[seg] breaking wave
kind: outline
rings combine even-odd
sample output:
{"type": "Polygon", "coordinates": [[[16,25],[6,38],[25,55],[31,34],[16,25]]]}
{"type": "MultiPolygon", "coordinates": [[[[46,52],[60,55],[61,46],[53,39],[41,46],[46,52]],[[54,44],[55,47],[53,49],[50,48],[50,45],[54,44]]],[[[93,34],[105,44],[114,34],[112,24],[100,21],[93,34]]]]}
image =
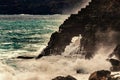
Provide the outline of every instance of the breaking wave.
{"type": "MultiPolygon", "coordinates": [[[[70,75],[74,77],[78,80],[88,80],[89,75],[94,71],[100,70],[103,69],[109,70],[111,66],[111,64],[105,60],[109,57],[108,56],[113,50],[115,46],[109,47],[100,46],[99,50],[95,53],[97,53],[94,57],[94,58],[90,60],[86,60],[83,58],[77,56],[73,56],[73,54],[68,54],[69,50],[73,48],[75,49],[76,48],[74,47],[78,45],[76,44],[78,39],[76,36],[74,39],[73,37],[72,43],[68,46],[67,47],[66,51],[63,53],[67,55],[51,56],[42,57],[42,58],[37,60],[35,59],[28,60],[16,59],[12,59],[2,60],[3,63],[0,63],[0,80],[9,80],[7,79],[14,80],[50,80],[56,77],[57,76],[65,76],[70,75]],[[79,70],[79,73],[76,72],[79,70]],[[70,45],[73,44],[75,44],[74,45],[70,45]]],[[[73,51],[75,51],[74,49],[73,51]]]]}

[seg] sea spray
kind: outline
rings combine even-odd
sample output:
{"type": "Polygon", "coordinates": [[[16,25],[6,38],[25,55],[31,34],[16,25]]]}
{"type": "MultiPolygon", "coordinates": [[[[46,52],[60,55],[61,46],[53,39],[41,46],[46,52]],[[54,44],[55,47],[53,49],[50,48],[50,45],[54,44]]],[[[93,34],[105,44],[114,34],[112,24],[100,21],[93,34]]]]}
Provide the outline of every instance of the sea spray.
{"type": "Polygon", "coordinates": [[[101,48],[95,53],[97,53],[94,57],[94,58],[90,60],[86,60],[82,58],[82,59],[78,57],[69,57],[61,55],[57,56],[47,56],[37,60],[33,59],[29,60],[13,59],[11,59],[11,63],[8,63],[8,65],[6,65],[6,68],[8,69],[3,69],[6,73],[6,70],[9,69],[13,71],[9,71],[8,70],[9,74],[5,73],[0,73],[2,75],[1,80],[6,80],[4,79],[2,79],[6,77],[6,79],[7,80],[10,76],[11,80],[29,80],[50,80],[56,77],[57,76],[65,76],[70,75],[74,77],[79,80],[87,80],[90,74],[91,73],[98,70],[104,69],[109,70],[110,66],[111,67],[110,63],[105,60],[107,59],[109,54],[112,52],[113,48],[111,46],[111,50],[110,47],[108,52],[108,48],[102,47],[101,45],[101,48]],[[84,71],[78,74],[77,71],[77,70],[81,70],[84,71]],[[107,53],[106,55],[106,51],[107,51],[107,53]],[[13,64],[15,65],[12,65],[13,64]]]}
{"type": "Polygon", "coordinates": [[[67,56],[72,56],[72,53],[74,56],[76,52],[77,53],[79,49],[80,45],[81,35],[80,36],[76,36],[72,38],[71,43],[67,46],[66,46],[65,50],[62,54],[62,55],[67,56]]]}
{"type": "Polygon", "coordinates": [[[1,79],[0,80],[9,80],[7,79],[14,80],[46,80],[50,80],[56,77],[57,76],[65,76],[70,75],[74,77],[78,80],[88,80],[89,74],[95,71],[104,69],[109,70],[111,66],[109,62],[108,62],[105,60],[109,57],[108,56],[113,50],[115,46],[109,46],[99,45],[99,49],[96,53],[92,59],[88,60],[84,59],[84,57],[79,57],[75,54],[71,54],[74,55],[75,55],[74,57],[70,56],[72,55],[67,53],[68,52],[70,48],[71,49],[73,48],[73,52],[77,49],[74,49],[78,44],[76,46],[76,40],[78,40],[77,43],[80,41],[78,37],[74,37],[72,40],[72,42],[68,47],[64,53],[68,55],[51,56],[42,57],[42,58],[37,60],[33,59],[29,60],[15,59],[9,59],[3,62],[5,63],[0,65],[4,65],[4,67],[1,66],[2,72],[0,72],[1,79]],[[81,70],[81,72],[79,73],[76,72],[79,70],[81,70]],[[72,43],[72,47],[71,45],[72,43]]]}
{"type": "Polygon", "coordinates": [[[92,1],[90,0],[81,0],[80,4],[79,2],[75,5],[73,9],[69,9],[65,10],[67,9],[63,10],[64,11],[61,13],[65,14],[63,13],[67,14],[65,13],[69,14],[69,13],[73,14],[77,14],[79,10],[80,11],[83,7],[84,8],[88,5],[90,4],[88,3],[92,1]]]}
{"type": "Polygon", "coordinates": [[[0,63],[0,80],[15,80],[14,76],[15,74],[15,72],[13,68],[9,66],[2,63],[0,63]]]}
{"type": "MultiPolygon", "coordinates": [[[[0,63],[0,80],[50,80],[56,77],[57,76],[63,76],[70,75],[74,77],[79,80],[88,80],[89,74],[97,70],[105,69],[109,70],[110,66],[111,67],[110,63],[105,60],[107,59],[109,54],[113,51],[114,47],[113,45],[109,47],[102,44],[98,45],[98,50],[94,56],[91,60],[85,60],[84,57],[77,57],[79,56],[73,53],[78,51],[76,50],[79,50],[79,46],[80,38],[77,38],[75,37],[71,44],[67,46],[66,50],[62,55],[56,56],[47,56],[37,60],[33,59],[29,60],[27,60],[15,59],[17,58],[11,59],[11,57],[14,56],[22,55],[20,53],[24,54],[29,54],[27,55],[34,53],[30,51],[29,51],[30,53],[27,52],[23,53],[21,49],[18,50],[18,49],[14,51],[7,49],[7,51],[5,51],[1,50],[0,52],[5,53],[7,54],[2,54],[0,55],[4,55],[1,57],[5,59],[3,60],[3,59],[0,61],[5,63],[0,63]],[[77,70],[81,70],[81,73],[77,73],[77,70]],[[5,55],[5,58],[3,56],[5,55]],[[73,55],[75,57],[72,57],[73,55]],[[17,52],[21,52],[19,53],[17,52]],[[12,54],[12,56],[10,55],[12,54]],[[7,56],[7,60],[6,58],[7,56]],[[72,56],[71,55],[72,53],[72,56]]],[[[34,35],[30,36],[32,37],[40,37],[40,35],[36,34],[34,35]]],[[[37,48],[38,53],[36,52],[35,54],[39,54],[41,50],[37,48]]],[[[45,36],[44,38],[46,39],[46,35],[48,39],[48,34],[44,34],[45,36]]],[[[34,46],[42,46],[38,44],[34,46]]],[[[2,32],[2,28],[6,29],[3,26],[1,29],[2,32]]],[[[49,27],[46,29],[50,29],[50,25],[49,27]]],[[[26,17],[28,17],[27,20],[29,19],[29,16],[26,17]]],[[[7,29],[9,27],[7,26],[6,26],[7,29]]],[[[4,31],[6,31],[5,35],[7,32],[7,30],[4,31]]],[[[13,33],[12,35],[9,37],[12,37],[13,33]]],[[[50,21],[51,19],[47,20],[50,21]]],[[[11,32],[10,29],[9,32],[11,32]]],[[[19,18],[14,18],[17,19],[19,18]]],[[[19,34],[14,34],[17,35],[19,34]]],[[[30,19],[32,19],[31,17],[30,19]]],[[[52,22],[51,24],[53,24],[52,22]]],[[[15,27],[14,25],[13,27],[15,27]]],[[[39,30],[38,28],[37,30],[39,30]]],[[[29,47],[31,47],[30,45],[29,47]]],[[[9,19],[9,16],[8,17],[9,19]]],[[[26,47],[25,48],[26,50],[26,47]]]]}

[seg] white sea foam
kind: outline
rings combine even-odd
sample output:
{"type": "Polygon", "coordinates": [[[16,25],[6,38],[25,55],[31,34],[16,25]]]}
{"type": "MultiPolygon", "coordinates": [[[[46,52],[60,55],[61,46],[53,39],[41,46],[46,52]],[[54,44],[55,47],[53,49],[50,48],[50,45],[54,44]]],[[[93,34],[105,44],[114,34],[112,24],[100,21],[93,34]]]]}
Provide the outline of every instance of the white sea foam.
{"type": "MultiPolygon", "coordinates": [[[[84,58],[80,58],[76,56],[77,57],[72,57],[71,54],[68,54],[66,53],[69,52],[72,48],[74,52],[76,48],[75,48],[76,46],[79,47],[78,44],[80,40],[80,38],[76,37],[75,36],[72,40],[72,42],[68,47],[64,53],[65,54],[67,54],[67,55],[54,56],[50,56],[44,57],[40,59],[36,60],[35,59],[27,60],[15,59],[11,59],[3,60],[4,63],[0,63],[0,80],[33,80],[50,80],[56,77],[57,76],[65,76],[70,75],[74,77],[78,80],[88,80],[90,73],[95,72],[93,71],[101,70],[106,69],[104,70],[109,70],[111,66],[109,62],[108,62],[105,60],[109,57],[108,56],[113,50],[115,46],[107,46],[101,45],[100,44],[99,49],[96,53],[96,54],[93,59],[89,60],[85,60],[84,58]],[[77,74],[76,70],[81,70],[81,73],[77,74]]],[[[38,52],[40,51],[42,50],[38,50],[38,52]]]]}
{"type": "MultiPolygon", "coordinates": [[[[8,62],[5,66],[5,63],[3,68],[3,66],[0,66],[0,70],[2,70],[2,72],[0,72],[0,80],[7,80],[9,78],[11,80],[50,80],[56,77],[57,76],[65,76],[70,75],[74,77],[78,80],[88,80],[89,74],[97,70],[106,69],[104,70],[109,70],[110,66],[111,67],[110,63],[105,60],[107,59],[109,54],[114,49],[111,47],[112,48],[108,51],[107,50],[109,49],[101,46],[101,48],[95,53],[97,53],[93,59],[89,60],[82,59],[77,57],[58,56],[50,56],[44,57],[38,60],[32,59],[33,60],[28,60],[12,59],[9,64],[8,62]],[[78,70],[82,70],[81,74],[77,74],[76,71],[78,70]],[[106,50],[108,53],[108,54],[106,54],[106,50]]],[[[2,63],[1,65],[3,65],[2,63]]]]}
{"type": "MultiPolygon", "coordinates": [[[[51,79],[56,77],[57,76],[63,76],[70,75],[74,77],[78,80],[88,80],[89,75],[94,71],[104,69],[110,70],[108,69],[111,67],[110,63],[105,60],[107,59],[109,54],[113,51],[114,47],[114,45],[110,46],[99,45],[99,49],[96,53],[96,54],[93,59],[89,60],[85,60],[84,58],[77,57],[79,56],[75,54],[72,54],[73,55],[75,55],[75,57],[72,57],[71,55],[71,52],[74,53],[78,50],[79,50],[80,40],[80,38],[76,37],[74,37],[71,42],[70,45],[67,46],[65,52],[60,56],[50,56],[44,57],[38,60],[33,59],[29,60],[13,59],[11,59],[11,57],[15,57],[21,55],[38,55],[42,50],[45,46],[40,45],[40,48],[38,45],[38,44],[33,45],[33,47],[37,48],[37,51],[34,53],[32,52],[28,53],[28,52],[24,50],[20,50],[11,51],[13,50],[6,51],[1,49],[0,51],[1,53],[0,55],[2,59],[2,60],[0,61],[4,63],[0,63],[0,80],[51,80],[51,79]],[[81,70],[82,71],[81,74],[77,74],[76,72],[77,70],[81,70]],[[39,47],[39,50],[38,48],[39,47]]],[[[46,34],[43,35],[43,37],[50,37],[50,35],[46,34]]],[[[36,34],[36,35],[30,37],[37,37],[41,36],[39,35],[36,34]]],[[[33,16],[28,15],[31,17],[26,16],[29,18],[32,18],[33,20],[33,16]]],[[[29,45],[24,48],[26,48],[30,47],[30,45],[29,45]]],[[[16,19],[18,19],[18,17],[22,17],[18,15],[16,19]]],[[[39,17],[39,19],[42,18],[43,20],[43,17],[39,17]]],[[[9,18],[9,16],[5,17],[8,18],[9,18]]],[[[46,17],[44,16],[44,18],[48,18],[46,17]]],[[[35,18],[38,17],[37,15],[35,18]]]]}

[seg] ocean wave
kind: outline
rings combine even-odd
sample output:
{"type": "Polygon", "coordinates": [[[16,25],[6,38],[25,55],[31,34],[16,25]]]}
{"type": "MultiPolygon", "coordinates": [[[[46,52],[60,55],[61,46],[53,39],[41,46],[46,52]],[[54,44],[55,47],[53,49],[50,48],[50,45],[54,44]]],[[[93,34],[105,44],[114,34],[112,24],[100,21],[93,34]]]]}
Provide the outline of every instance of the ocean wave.
{"type": "Polygon", "coordinates": [[[49,41],[50,37],[53,32],[58,30],[58,28],[61,24],[67,17],[68,15],[37,15],[21,14],[23,15],[0,15],[0,38],[1,36],[0,40],[1,44],[0,42],[0,50],[1,54],[10,54],[10,52],[14,54],[15,52],[21,54],[22,54],[24,50],[25,51],[28,53],[32,52],[34,53],[39,50],[42,45],[46,46],[48,41],[49,41]],[[17,52],[19,50],[22,52],[17,52]]]}

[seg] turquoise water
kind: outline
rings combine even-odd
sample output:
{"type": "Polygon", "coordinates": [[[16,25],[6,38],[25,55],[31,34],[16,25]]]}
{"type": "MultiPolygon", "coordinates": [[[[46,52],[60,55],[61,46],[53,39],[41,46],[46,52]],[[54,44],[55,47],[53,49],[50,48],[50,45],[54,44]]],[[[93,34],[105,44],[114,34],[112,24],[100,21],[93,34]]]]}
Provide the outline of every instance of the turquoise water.
{"type": "Polygon", "coordinates": [[[1,57],[8,57],[8,55],[12,56],[16,56],[18,54],[22,54],[29,53],[34,54],[32,53],[38,52],[46,46],[48,41],[49,41],[50,36],[53,32],[57,31],[59,27],[68,16],[69,15],[0,15],[0,53],[1,57]]]}

